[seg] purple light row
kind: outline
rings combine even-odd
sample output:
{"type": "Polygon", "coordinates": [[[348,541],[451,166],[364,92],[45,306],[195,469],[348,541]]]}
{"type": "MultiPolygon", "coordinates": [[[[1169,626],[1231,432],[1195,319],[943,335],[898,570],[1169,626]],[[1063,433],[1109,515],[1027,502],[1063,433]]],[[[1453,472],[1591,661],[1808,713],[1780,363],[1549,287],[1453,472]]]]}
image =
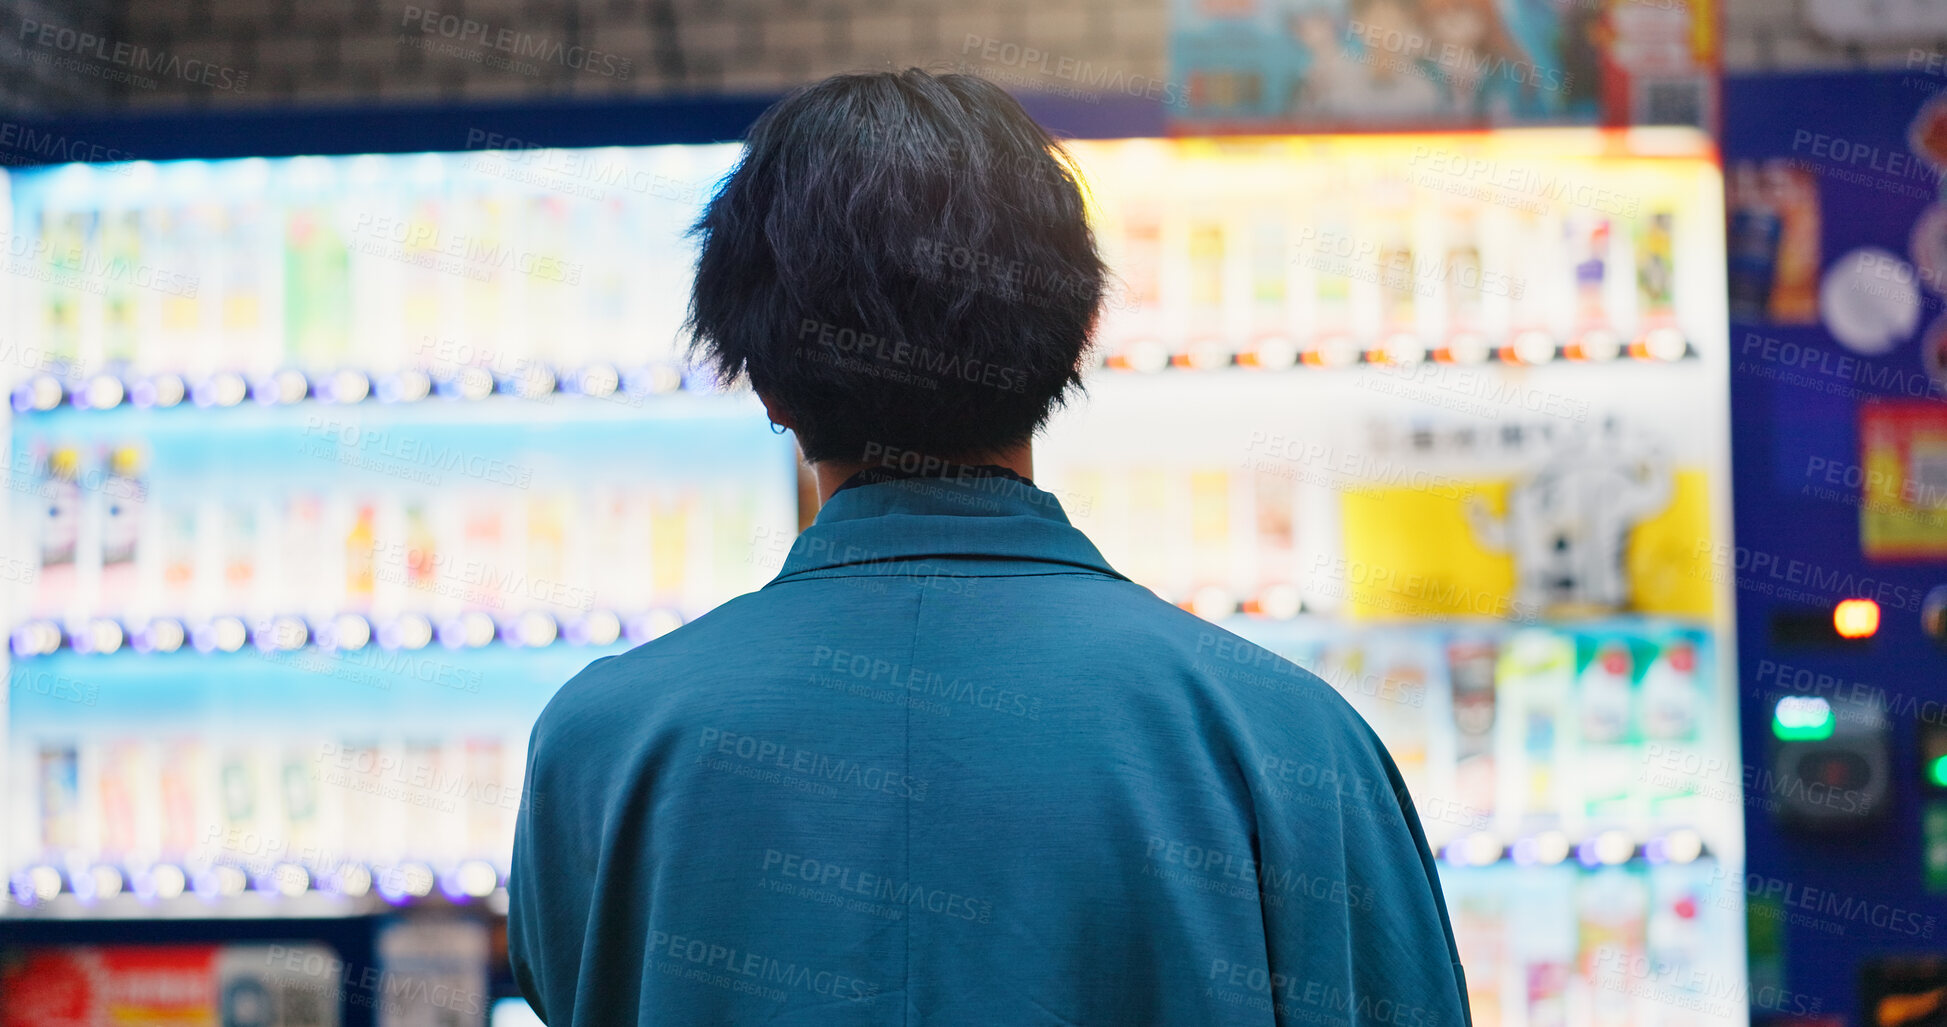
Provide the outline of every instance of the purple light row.
{"type": "Polygon", "coordinates": [[[415,612],[377,620],[354,612],[313,620],[295,616],[262,617],[250,621],[229,615],[191,621],[162,617],[131,625],[105,618],[66,624],[50,620],[32,621],[13,630],[10,649],[18,659],[46,656],[65,648],[80,654],[112,654],[126,647],[143,654],[172,653],[187,647],[201,653],[236,652],[250,646],[264,653],[297,651],[308,647],[328,651],[357,651],[373,644],[384,650],[419,650],[435,642],[448,649],[482,648],[493,643],[522,648],[542,647],[560,642],[575,646],[605,646],[620,640],[639,645],[682,624],[681,616],[665,609],[623,615],[602,609],[563,619],[544,611],[534,610],[499,618],[472,610],[435,621],[415,612]]]}
{"type": "Polygon", "coordinates": [[[134,867],[99,864],[64,870],[44,863],[14,872],[8,883],[8,897],[22,908],[35,908],[67,894],[85,906],[126,893],[145,905],[192,895],[208,903],[240,897],[247,892],[274,899],[295,899],[310,892],[354,900],[374,894],[393,907],[431,898],[435,891],[455,904],[485,899],[506,883],[503,873],[490,862],[473,858],[438,872],[428,863],[411,861],[385,867],[348,861],[331,867],[313,867],[286,861],[255,871],[228,863],[191,869],[165,862],[134,867]]]}
{"type": "Polygon", "coordinates": [[[1687,864],[1711,855],[1701,836],[1694,830],[1683,828],[1666,832],[1640,844],[1624,830],[1606,830],[1574,844],[1558,831],[1520,838],[1508,845],[1486,831],[1452,841],[1442,849],[1441,858],[1456,867],[1485,866],[1507,860],[1519,866],[1556,865],[1572,860],[1587,868],[1624,864],[1638,859],[1653,864],[1687,864]]]}
{"type": "MultiPolygon", "coordinates": [[[[133,378],[103,372],[81,381],[40,373],[12,391],[12,409],[22,413],[45,412],[67,404],[77,409],[110,409],[126,404],[141,408],[172,408],[187,401],[201,408],[238,406],[248,399],[265,406],[294,404],[308,400],[335,404],[412,402],[432,398],[480,400],[495,394],[532,398],[560,394],[631,400],[697,386],[678,367],[666,363],[622,369],[608,363],[569,369],[530,363],[510,374],[473,366],[437,371],[414,369],[375,376],[349,369],[310,374],[289,368],[255,376],[227,370],[191,380],[175,373],[133,378]]],[[[1303,365],[1342,366],[1360,362],[1393,364],[1404,357],[1450,363],[1502,362],[1541,363],[1559,358],[1597,362],[1619,358],[1677,360],[1696,352],[1675,329],[1659,329],[1632,343],[1601,333],[1589,333],[1564,345],[1540,331],[1520,332],[1511,344],[1495,347],[1483,335],[1464,333],[1435,347],[1414,336],[1397,332],[1375,350],[1362,350],[1348,337],[1336,337],[1313,351],[1281,338],[1260,340],[1253,349],[1238,353],[1212,345],[1173,355],[1155,339],[1136,344],[1130,352],[1103,358],[1112,367],[1151,372],[1178,365],[1200,369],[1232,365],[1280,368],[1303,365]],[[1600,346],[1590,340],[1599,334],[1606,340],[1600,346]]]]}
{"type": "Polygon", "coordinates": [[[143,377],[103,373],[77,381],[42,372],[16,387],[10,396],[13,410],[23,413],[46,412],[65,405],[78,409],[112,409],[125,404],[140,408],[172,408],[187,402],[201,408],[232,407],[250,401],[269,407],[308,401],[337,404],[414,402],[431,398],[477,400],[498,394],[530,399],[559,394],[634,401],[649,395],[673,392],[691,386],[680,369],[667,363],[622,369],[603,363],[575,369],[558,369],[535,364],[509,375],[474,366],[438,372],[415,369],[375,376],[349,369],[313,374],[290,368],[253,376],[227,370],[192,379],[172,372],[143,377]]]}

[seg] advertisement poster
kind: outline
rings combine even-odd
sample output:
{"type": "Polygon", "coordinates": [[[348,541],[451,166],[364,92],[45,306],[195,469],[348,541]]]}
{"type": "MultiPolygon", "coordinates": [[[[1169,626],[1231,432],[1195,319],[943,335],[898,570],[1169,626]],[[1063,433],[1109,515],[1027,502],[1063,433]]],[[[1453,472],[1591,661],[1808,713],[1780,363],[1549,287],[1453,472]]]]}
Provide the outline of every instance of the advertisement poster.
{"type": "Polygon", "coordinates": [[[0,960],[0,1027],[337,1027],[341,963],[328,948],[316,945],[163,945],[137,946],[36,947],[8,950],[0,960]]]}
{"type": "Polygon", "coordinates": [[[1785,158],[1761,161],[1746,160],[1733,163],[1727,171],[1726,184],[1729,300],[1732,316],[1742,321],[1781,324],[1816,324],[1819,275],[1821,259],[1819,190],[1816,171],[1785,158]]]}
{"type": "Polygon", "coordinates": [[[1868,559],[1887,560],[1939,559],[1947,556],[1947,408],[1935,402],[1870,403],[1861,408],[1861,486],[1865,495],[1860,510],[1861,548],[1868,559]]]}
{"type": "Polygon", "coordinates": [[[1520,621],[1633,613],[1706,618],[1713,614],[1712,574],[1694,541],[1710,537],[1707,474],[1702,467],[1678,465],[1640,435],[1592,434],[1565,440],[1498,473],[1451,476],[1440,489],[1378,488],[1344,492],[1342,519],[1348,565],[1384,568],[1370,580],[1348,582],[1348,614],[1360,618],[1482,617],[1520,621]]]}
{"type": "Polygon", "coordinates": [[[1186,102],[1172,111],[1183,131],[1290,131],[1467,128],[1529,124],[1682,124],[1708,128],[1715,123],[1715,71],[1718,61],[1718,12],[1712,0],[1173,0],[1170,63],[1186,102]]]}
{"type": "Polygon", "coordinates": [[[378,944],[383,974],[376,1021],[383,1027],[486,1027],[491,1002],[488,979],[489,941],[486,926],[474,921],[427,922],[395,921],[382,928],[378,944]]]}

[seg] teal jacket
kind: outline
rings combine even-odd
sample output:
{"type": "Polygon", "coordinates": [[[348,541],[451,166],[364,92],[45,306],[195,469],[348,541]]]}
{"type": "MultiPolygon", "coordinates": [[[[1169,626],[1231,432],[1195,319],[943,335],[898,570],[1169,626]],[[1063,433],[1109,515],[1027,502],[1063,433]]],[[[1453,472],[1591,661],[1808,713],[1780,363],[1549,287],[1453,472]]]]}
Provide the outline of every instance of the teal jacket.
{"type": "Polygon", "coordinates": [[[1112,570],[1049,493],[1004,477],[898,480],[841,489],[794,544],[775,580],[648,644],[592,663],[554,696],[534,726],[510,883],[509,950],[517,982],[549,1025],[835,1024],[1128,1025],[1274,1024],[1467,1027],[1466,994],[1431,854],[1394,764],[1370,728],[1330,686],[1286,661],[1167,603],[1112,570]]]}

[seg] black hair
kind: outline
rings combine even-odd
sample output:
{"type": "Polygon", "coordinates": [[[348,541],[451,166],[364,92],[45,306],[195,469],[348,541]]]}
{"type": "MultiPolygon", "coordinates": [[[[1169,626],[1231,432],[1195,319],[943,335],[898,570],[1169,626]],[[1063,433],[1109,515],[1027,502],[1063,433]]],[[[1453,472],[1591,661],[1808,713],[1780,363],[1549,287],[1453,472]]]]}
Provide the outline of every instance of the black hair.
{"type": "Polygon", "coordinates": [[[1065,150],[1002,89],[974,75],[914,70],[839,75],[799,89],[764,112],[750,129],[747,151],[690,230],[701,245],[687,322],[691,351],[725,386],[744,378],[792,421],[807,460],[859,460],[871,449],[909,450],[958,459],[991,455],[1028,440],[1081,382],[1080,370],[1107,274],[1087,221],[1082,186],[1065,150]]]}

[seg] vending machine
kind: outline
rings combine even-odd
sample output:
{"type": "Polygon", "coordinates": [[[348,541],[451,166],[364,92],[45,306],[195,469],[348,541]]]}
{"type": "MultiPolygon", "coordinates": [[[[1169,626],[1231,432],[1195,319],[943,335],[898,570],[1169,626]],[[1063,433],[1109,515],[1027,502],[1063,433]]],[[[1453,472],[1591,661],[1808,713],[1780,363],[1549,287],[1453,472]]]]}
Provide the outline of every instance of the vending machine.
{"type": "MultiPolygon", "coordinates": [[[[4,738],[4,922],[49,940],[0,955],[0,988],[50,1004],[88,993],[105,1022],[121,979],[168,980],[186,1010],[262,995],[291,1023],[481,1022],[510,988],[496,931],[528,727],[553,690],[591,660],[649,639],[770,578],[802,520],[792,453],[748,395],[711,390],[688,373],[675,346],[692,253],[681,234],[737,151],[724,145],[135,162],[25,170],[10,178],[12,363],[5,580],[11,658],[4,738]],[[187,944],[188,927],[220,919],[240,942],[187,944]],[[135,924],[148,946],[106,945],[135,924]],[[362,942],[328,925],[368,923],[362,942]]],[[[1743,823],[1731,606],[1723,207],[1713,146],[1688,129],[1555,129],[1395,135],[1084,139],[1070,142],[1112,276],[1082,403],[1059,416],[1036,447],[1037,478],[1120,571],[1172,601],[1311,668],[1372,723],[1406,777],[1441,873],[1480,1025],[1741,1024],[1746,1018],[1743,823]]]]}
{"type": "Polygon", "coordinates": [[[1118,569],[1162,596],[1292,659],[1333,685],[1374,727],[1402,771],[1440,868],[1478,1025],[1745,1024],[1749,996],[1744,963],[1743,815],[1729,574],[1729,423],[1721,181],[1709,138],[1684,129],[1535,129],[1492,133],[1079,141],[1072,148],[1093,192],[1097,232],[1115,274],[1086,400],[1060,415],[1036,450],[1036,475],[1118,569]]]}
{"type": "MultiPolygon", "coordinates": [[[[1781,1020],[1807,1013],[1868,1027],[1914,1027],[1941,1022],[1947,976],[1947,690],[1941,672],[1947,639],[1947,480],[1940,475],[1947,432],[1947,194],[1947,67],[1937,50],[1914,49],[1899,71],[1737,76],[1727,81],[1726,173],[1739,545],[1721,560],[1738,582],[1745,769],[1751,778],[1747,877],[1752,977],[1766,1015],[1781,1020]]],[[[1849,11],[1826,4],[1835,32],[1849,11]]]]}
{"type": "Polygon", "coordinates": [[[9,935],[94,941],[19,948],[0,966],[1,1022],[142,1022],[359,1023],[482,1023],[496,990],[495,941],[522,787],[528,729],[554,690],[591,661],[661,634],[775,574],[769,539],[790,539],[799,524],[794,454],[747,393],[717,391],[688,376],[676,349],[692,253],[684,233],[736,146],[671,146],[545,154],[534,150],[67,165],[12,174],[6,345],[11,348],[5,595],[10,653],[1,838],[9,935]],[[366,942],[331,944],[350,922],[370,925],[366,942]],[[232,1018],[237,1002],[278,1011],[268,1019],[232,1018]],[[109,945],[147,930],[153,946],[109,945]]]}

